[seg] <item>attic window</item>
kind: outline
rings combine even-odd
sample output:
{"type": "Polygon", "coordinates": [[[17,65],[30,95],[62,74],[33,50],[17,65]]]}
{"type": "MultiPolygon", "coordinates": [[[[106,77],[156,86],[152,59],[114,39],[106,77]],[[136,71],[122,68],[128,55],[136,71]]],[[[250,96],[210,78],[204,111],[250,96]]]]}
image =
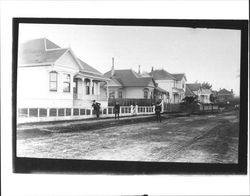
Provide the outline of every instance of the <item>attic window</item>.
{"type": "Polygon", "coordinates": [[[49,73],[49,87],[50,91],[57,91],[57,72],[53,71],[49,73]]]}

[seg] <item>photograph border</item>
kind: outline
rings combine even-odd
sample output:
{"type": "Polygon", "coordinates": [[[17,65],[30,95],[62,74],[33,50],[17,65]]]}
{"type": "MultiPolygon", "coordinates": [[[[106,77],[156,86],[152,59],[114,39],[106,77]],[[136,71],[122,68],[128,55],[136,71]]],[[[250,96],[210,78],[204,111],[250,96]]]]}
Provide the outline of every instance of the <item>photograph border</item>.
{"type": "Polygon", "coordinates": [[[13,23],[12,62],[12,133],[13,173],[51,173],[98,174],[108,173],[109,174],[247,174],[247,153],[248,145],[247,141],[248,137],[247,125],[248,119],[248,34],[248,20],[209,20],[169,19],[128,19],[84,18],[13,18],[13,23]],[[175,27],[204,28],[229,29],[239,30],[241,31],[240,78],[240,120],[238,164],[230,164],[198,163],[156,162],[124,161],[81,160],[63,159],[26,158],[16,157],[16,146],[17,110],[16,106],[17,96],[17,65],[18,43],[19,23],[49,24],[92,25],[132,26],[175,27]]]}

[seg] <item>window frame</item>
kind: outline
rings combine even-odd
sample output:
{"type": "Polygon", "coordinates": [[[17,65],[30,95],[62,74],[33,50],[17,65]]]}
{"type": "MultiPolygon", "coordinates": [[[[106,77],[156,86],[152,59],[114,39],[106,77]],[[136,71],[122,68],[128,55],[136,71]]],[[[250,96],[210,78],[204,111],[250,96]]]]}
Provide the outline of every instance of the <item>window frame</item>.
{"type": "Polygon", "coordinates": [[[52,92],[57,92],[58,88],[58,72],[54,71],[50,71],[49,74],[49,91],[52,92]],[[52,78],[51,74],[56,74],[56,80],[54,81],[51,80],[52,78]],[[57,88],[53,89],[51,87],[52,82],[53,83],[57,84],[55,85],[56,87],[57,88]]]}
{"type": "Polygon", "coordinates": [[[121,99],[123,98],[123,93],[120,89],[118,92],[118,98],[121,99]],[[121,95],[121,96],[120,97],[120,95],[121,95]]]}
{"type": "Polygon", "coordinates": [[[65,73],[62,75],[66,78],[63,78],[63,88],[63,92],[68,93],[72,92],[71,91],[71,75],[67,73],[65,73]],[[68,86],[68,90],[66,92],[65,90],[65,86],[64,85],[67,84],[68,84],[67,88],[68,86]]]}

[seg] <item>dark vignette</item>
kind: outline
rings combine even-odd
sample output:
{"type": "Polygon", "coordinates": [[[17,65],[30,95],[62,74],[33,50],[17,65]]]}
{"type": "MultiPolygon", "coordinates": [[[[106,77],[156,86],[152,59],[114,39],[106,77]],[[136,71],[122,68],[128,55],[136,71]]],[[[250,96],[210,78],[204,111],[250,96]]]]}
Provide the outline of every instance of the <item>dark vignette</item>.
{"type": "Polygon", "coordinates": [[[13,21],[12,66],[12,124],[13,128],[12,133],[13,173],[57,173],[86,174],[160,174],[242,174],[247,174],[247,142],[248,134],[247,130],[248,110],[248,93],[246,89],[248,89],[248,20],[185,20],[151,19],[79,19],[57,18],[14,18],[13,21]],[[80,160],[51,159],[29,158],[24,158],[16,157],[16,114],[17,82],[17,64],[19,23],[62,24],[89,25],[137,26],[159,26],[179,27],[202,28],[232,29],[241,30],[241,56],[240,91],[240,124],[239,143],[238,164],[218,164],[196,163],[182,163],[160,162],[145,162],[123,161],[102,161],[80,160]]]}

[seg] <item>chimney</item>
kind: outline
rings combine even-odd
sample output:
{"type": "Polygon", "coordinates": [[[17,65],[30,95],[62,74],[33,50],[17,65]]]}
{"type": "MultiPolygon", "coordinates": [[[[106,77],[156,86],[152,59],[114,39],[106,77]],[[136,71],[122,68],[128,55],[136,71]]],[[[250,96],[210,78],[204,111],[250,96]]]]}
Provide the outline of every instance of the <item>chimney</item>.
{"type": "Polygon", "coordinates": [[[138,67],[138,74],[141,74],[140,68],[140,64],[138,67]]]}
{"type": "Polygon", "coordinates": [[[154,70],[154,67],[152,65],[151,72],[155,71],[154,70]]]}
{"type": "Polygon", "coordinates": [[[111,73],[111,77],[115,76],[114,75],[115,70],[114,69],[114,57],[112,57],[112,64],[111,73]]]}

